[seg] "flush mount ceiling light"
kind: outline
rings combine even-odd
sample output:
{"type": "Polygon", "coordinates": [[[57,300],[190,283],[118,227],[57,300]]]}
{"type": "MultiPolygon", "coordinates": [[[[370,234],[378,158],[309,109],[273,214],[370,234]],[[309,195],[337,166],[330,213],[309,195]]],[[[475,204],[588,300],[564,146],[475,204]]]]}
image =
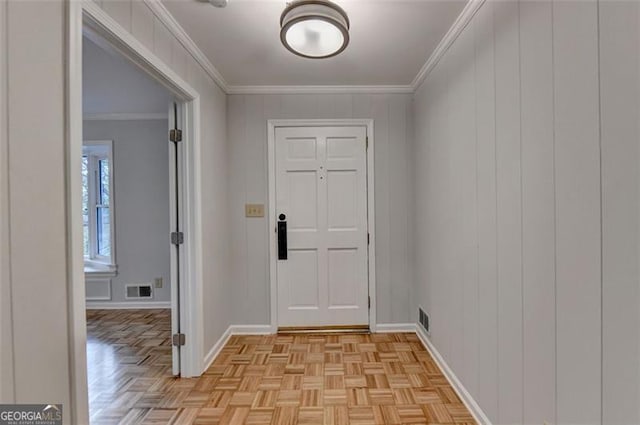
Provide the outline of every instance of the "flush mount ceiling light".
{"type": "Polygon", "coordinates": [[[318,59],[332,57],[342,52],[347,46],[349,42],[349,31],[350,23],[346,12],[336,4],[328,0],[298,0],[289,4],[282,13],[280,21],[281,27],[280,37],[283,44],[288,50],[297,55],[307,58],[318,59]]]}

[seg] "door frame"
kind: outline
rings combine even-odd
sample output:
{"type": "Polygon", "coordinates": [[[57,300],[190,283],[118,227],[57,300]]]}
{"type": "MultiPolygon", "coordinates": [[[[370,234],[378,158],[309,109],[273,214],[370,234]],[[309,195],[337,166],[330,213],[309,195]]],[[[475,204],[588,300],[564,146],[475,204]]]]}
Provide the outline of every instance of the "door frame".
{"type": "Polygon", "coordinates": [[[187,336],[187,344],[182,347],[181,371],[183,377],[200,376],[204,368],[203,342],[204,338],[203,307],[203,286],[201,178],[200,165],[201,136],[200,131],[201,109],[199,93],[159,58],[91,0],[67,2],[67,55],[65,117],[66,126],[65,167],[67,222],[67,265],[70,369],[71,377],[71,423],[89,423],[86,348],[85,288],[81,210],[81,178],[80,169],[83,139],[82,128],[82,53],[83,31],[88,30],[107,41],[124,56],[168,89],[182,106],[184,122],[183,135],[184,145],[183,166],[184,232],[185,236],[183,278],[180,289],[181,326],[187,336]]]}
{"type": "Polygon", "coordinates": [[[289,127],[366,127],[368,140],[367,154],[367,230],[370,236],[368,248],[368,288],[371,301],[369,312],[369,327],[372,332],[376,331],[376,280],[375,219],[375,211],[374,136],[374,119],[273,119],[267,121],[268,165],[268,217],[269,251],[270,291],[270,322],[271,332],[276,333],[278,328],[277,271],[277,239],[275,231],[276,227],[276,161],[275,146],[276,142],[275,133],[277,128],[289,127]]]}

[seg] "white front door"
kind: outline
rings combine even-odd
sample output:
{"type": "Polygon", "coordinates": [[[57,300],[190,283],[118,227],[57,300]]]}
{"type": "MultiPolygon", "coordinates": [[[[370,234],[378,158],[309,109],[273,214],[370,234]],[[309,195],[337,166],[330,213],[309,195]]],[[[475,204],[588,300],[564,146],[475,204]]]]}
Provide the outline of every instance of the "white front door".
{"type": "Polygon", "coordinates": [[[277,260],[277,298],[279,327],[344,326],[369,325],[368,297],[367,163],[366,146],[366,127],[279,127],[275,129],[276,187],[276,216],[278,232],[277,243],[281,249],[277,260]]]}

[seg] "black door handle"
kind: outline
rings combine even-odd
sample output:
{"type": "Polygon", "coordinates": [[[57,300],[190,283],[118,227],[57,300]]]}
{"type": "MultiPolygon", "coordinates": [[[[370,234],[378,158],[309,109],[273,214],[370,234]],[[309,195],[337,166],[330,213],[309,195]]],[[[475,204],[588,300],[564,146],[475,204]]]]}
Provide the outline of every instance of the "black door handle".
{"type": "Polygon", "coordinates": [[[288,256],[287,237],[287,226],[286,217],[283,213],[279,215],[279,220],[277,224],[278,234],[278,260],[287,260],[288,256]]]}

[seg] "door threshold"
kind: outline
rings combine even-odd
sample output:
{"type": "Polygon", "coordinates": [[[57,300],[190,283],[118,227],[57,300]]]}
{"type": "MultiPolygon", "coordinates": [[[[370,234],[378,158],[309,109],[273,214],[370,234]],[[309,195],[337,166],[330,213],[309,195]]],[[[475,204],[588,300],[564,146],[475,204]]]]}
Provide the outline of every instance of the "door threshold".
{"type": "Polygon", "coordinates": [[[329,333],[333,334],[338,333],[370,333],[369,325],[333,325],[329,326],[296,326],[278,327],[278,334],[324,334],[329,333]]]}

